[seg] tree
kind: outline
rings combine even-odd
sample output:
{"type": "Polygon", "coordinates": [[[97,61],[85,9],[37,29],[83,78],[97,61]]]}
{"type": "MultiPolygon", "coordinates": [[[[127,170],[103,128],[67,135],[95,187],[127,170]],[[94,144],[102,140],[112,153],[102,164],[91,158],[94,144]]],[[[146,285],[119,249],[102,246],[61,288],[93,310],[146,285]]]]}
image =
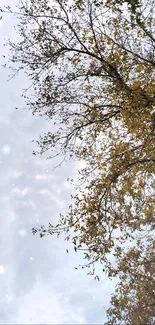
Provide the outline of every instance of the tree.
{"type": "MultiPolygon", "coordinates": [[[[113,276],[116,272],[121,273],[120,264],[117,259],[118,253],[121,259],[131,252],[128,244],[138,247],[139,240],[144,246],[144,232],[148,238],[153,238],[155,201],[155,140],[154,117],[155,98],[154,93],[154,69],[155,65],[154,54],[155,49],[154,42],[153,10],[154,6],[154,0],[125,1],[103,0],[74,0],[72,3],[68,0],[31,0],[29,1],[20,1],[16,14],[21,18],[17,29],[22,40],[14,44],[10,41],[10,46],[12,53],[11,61],[15,64],[15,73],[23,68],[31,80],[34,88],[34,95],[27,98],[27,103],[33,114],[47,115],[53,125],[53,131],[41,136],[38,142],[41,154],[49,150],[49,158],[59,156],[65,159],[75,158],[82,161],[84,166],[79,172],[79,187],[66,216],[60,215],[58,225],[49,225],[48,229],[40,228],[41,236],[47,233],[52,235],[66,233],[66,240],[72,240],[75,251],[83,250],[87,268],[91,268],[89,273],[94,273],[94,266],[97,261],[101,262],[109,276],[113,276]],[[109,259],[110,252],[115,259],[115,263],[109,259]],[[122,249],[125,243],[126,250],[122,249]]],[[[4,10],[12,12],[9,7],[4,10]]],[[[34,233],[38,230],[33,228],[34,233]]],[[[145,249],[147,253],[147,244],[145,249]]]]}
{"type": "Polygon", "coordinates": [[[137,325],[153,325],[155,318],[155,277],[154,279],[155,271],[155,248],[153,243],[149,243],[147,249],[145,249],[141,245],[137,248],[131,248],[125,256],[119,260],[120,280],[118,284],[116,289],[116,293],[112,296],[111,301],[111,306],[107,312],[109,320],[105,325],[115,325],[120,324],[137,325]]]}

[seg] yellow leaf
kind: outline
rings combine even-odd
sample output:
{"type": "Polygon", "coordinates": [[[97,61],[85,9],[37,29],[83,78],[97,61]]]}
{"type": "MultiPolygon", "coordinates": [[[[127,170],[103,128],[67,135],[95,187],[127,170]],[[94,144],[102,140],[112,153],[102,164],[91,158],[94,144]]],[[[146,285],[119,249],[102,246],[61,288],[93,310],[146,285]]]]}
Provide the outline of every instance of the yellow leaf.
{"type": "Polygon", "coordinates": [[[137,72],[141,72],[143,70],[143,66],[144,65],[141,64],[137,65],[136,70],[137,72]]]}

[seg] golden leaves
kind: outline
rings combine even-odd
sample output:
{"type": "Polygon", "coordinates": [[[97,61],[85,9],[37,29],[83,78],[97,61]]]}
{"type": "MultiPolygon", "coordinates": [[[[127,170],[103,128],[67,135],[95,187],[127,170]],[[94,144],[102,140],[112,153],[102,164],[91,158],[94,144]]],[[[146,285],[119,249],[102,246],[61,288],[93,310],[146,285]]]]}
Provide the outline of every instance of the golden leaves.
{"type": "Polygon", "coordinates": [[[135,90],[139,89],[142,84],[140,80],[137,80],[133,82],[131,86],[132,89],[135,90]]]}
{"type": "Polygon", "coordinates": [[[145,69],[144,68],[143,64],[139,64],[138,66],[137,64],[136,71],[140,73],[141,72],[145,69]]]}
{"type": "MultiPolygon", "coordinates": [[[[66,233],[66,240],[72,240],[75,251],[83,248],[87,251],[85,258],[88,262],[89,267],[97,261],[101,262],[111,277],[114,273],[111,262],[108,258],[110,252],[120,260],[122,244],[134,239],[137,245],[136,236],[140,236],[144,228],[147,236],[152,234],[150,227],[153,223],[153,212],[155,208],[153,179],[155,172],[155,142],[154,133],[151,129],[151,113],[155,107],[154,60],[153,55],[154,51],[153,38],[149,35],[151,21],[148,17],[148,8],[143,10],[144,20],[140,20],[141,11],[134,15],[131,11],[134,5],[132,1],[127,1],[129,6],[122,6],[122,1],[104,1],[101,9],[99,0],[96,6],[90,6],[91,1],[76,0],[72,5],[70,1],[55,1],[50,9],[40,0],[33,9],[34,15],[22,12],[21,18],[28,15],[28,22],[21,25],[21,32],[22,42],[15,46],[14,62],[19,62],[19,66],[30,69],[30,76],[35,82],[35,96],[30,100],[32,111],[49,117],[54,126],[52,133],[48,132],[40,141],[41,153],[51,149],[53,158],[64,154],[64,161],[68,156],[80,160],[79,180],[76,184],[77,194],[72,198],[73,204],[69,206],[69,211],[64,219],[61,215],[60,222],[56,227],[52,228],[52,234],[66,233]],[[38,13],[46,11],[43,26],[43,31],[36,30],[40,23],[38,13]],[[31,27],[33,29],[31,41],[27,33],[31,27]],[[36,25],[34,29],[34,16],[36,25]]],[[[130,271],[126,261],[117,264],[119,272],[130,271]]],[[[133,260],[137,258],[132,249],[127,256],[133,260]]],[[[119,302],[125,307],[126,297],[119,302]]]]}

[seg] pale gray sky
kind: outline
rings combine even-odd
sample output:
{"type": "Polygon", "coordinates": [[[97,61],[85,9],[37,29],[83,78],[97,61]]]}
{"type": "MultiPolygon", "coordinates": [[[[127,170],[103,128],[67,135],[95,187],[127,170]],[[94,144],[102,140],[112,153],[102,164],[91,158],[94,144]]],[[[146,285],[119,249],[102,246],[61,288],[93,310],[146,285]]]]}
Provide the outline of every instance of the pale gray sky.
{"type": "MultiPolygon", "coordinates": [[[[66,254],[66,243],[61,239],[57,239],[49,236],[42,239],[32,235],[31,228],[39,224],[46,224],[55,220],[59,213],[67,209],[72,189],[67,185],[66,178],[75,175],[76,163],[70,163],[64,165],[53,172],[52,162],[44,157],[34,156],[32,152],[36,145],[31,141],[37,138],[42,131],[51,128],[50,123],[37,116],[33,117],[30,112],[24,109],[25,105],[21,98],[22,88],[29,84],[23,74],[7,83],[8,73],[0,64],[0,92],[1,98],[0,131],[0,222],[0,324],[80,324],[103,324],[105,319],[105,309],[108,305],[112,284],[101,272],[101,281],[97,282],[91,277],[86,275],[86,271],[73,269],[82,262],[80,255],[74,253],[66,254]],[[22,108],[15,111],[16,105],[22,108]]],[[[3,47],[4,38],[17,38],[13,26],[16,22],[14,18],[8,15],[0,23],[0,42],[1,64],[3,63],[2,54],[7,54],[7,49],[3,47]]],[[[7,4],[16,4],[18,0],[1,0],[0,5],[7,4]]]]}

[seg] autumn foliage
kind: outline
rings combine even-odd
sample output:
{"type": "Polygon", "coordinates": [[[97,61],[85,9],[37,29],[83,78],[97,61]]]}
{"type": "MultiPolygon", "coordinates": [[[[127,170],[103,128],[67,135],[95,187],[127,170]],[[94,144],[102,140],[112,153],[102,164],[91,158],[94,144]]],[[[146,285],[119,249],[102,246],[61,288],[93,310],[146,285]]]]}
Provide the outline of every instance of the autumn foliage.
{"type": "MultiPolygon", "coordinates": [[[[16,14],[21,19],[17,29],[22,40],[15,44],[10,42],[10,46],[12,55],[11,59],[18,70],[23,69],[32,81],[34,88],[33,96],[27,99],[27,103],[34,114],[46,115],[51,121],[54,130],[40,136],[39,144],[41,153],[48,151],[51,158],[57,156],[67,159],[74,157],[83,162],[83,168],[79,172],[79,187],[66,216],[60,216],[57,226],[49,224],[49,229],[40,228],[42,237],[45,233],[54,234],[66,233],[66,239],[72,241],[75,251],[83,250],[86,263],[90,273],[94,274],[96,261],[100,261],[109,277],[117,276],[121,279],[116,292],[112,298],[111,306],[108,311],[109,319],[108,324],[144,325],[151,324],[155,315],[155,297],[153,291],[154,247],[155,175],[155,87],[154,76],[155,61],[154,54],[155,50],[154,25],[154,0],[127,1],[101,0],[52,0],[31,0],[20,2],[16,14]],[[113,254],[113,262],[108,258],[113,254]]],[[[10,7],[4,10],[11,12],[10,7]]]]}

